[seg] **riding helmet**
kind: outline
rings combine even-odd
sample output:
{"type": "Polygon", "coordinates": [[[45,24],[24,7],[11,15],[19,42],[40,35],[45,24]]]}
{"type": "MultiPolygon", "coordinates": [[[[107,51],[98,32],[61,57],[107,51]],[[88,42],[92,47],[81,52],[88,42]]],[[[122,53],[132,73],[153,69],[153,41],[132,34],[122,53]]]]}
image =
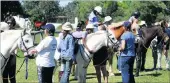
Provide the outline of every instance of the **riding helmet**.
{"type": "Polygon", "coordinates": [[[135,16],[135,18],[141,17],[140,16],[140,12],[137,11],[135,12],[131,15],[135,16]]]}
{"type": "Polygon", "coordinates": [[[100,14],[102,14],[102,7],[98,6],[97,6],[93,9],[96,11],[100,14]]]}

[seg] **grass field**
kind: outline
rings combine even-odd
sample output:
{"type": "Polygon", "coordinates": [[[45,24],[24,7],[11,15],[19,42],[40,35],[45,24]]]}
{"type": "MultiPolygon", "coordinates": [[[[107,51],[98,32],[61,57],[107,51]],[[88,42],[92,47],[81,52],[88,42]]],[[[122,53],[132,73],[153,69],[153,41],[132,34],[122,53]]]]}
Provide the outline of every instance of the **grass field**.
{"type": "MultiPolygon", "coordinates": [[[[139,77],[135,77],[135,81],[138,83],[156,83],[154,82],[161,83],[170,83],[170,71],[165,70],[165,60],[164,62],[165,57],[163,57],[162,60],[162,66],[163,70],[159,71],[149,71],[141,72],[139,77]]],[[[38,82],[37,71],[35,63],[35,60],[29,60],[28,67],[28,71],[29,73],[27,81],[25,78],[25,63],[18,74],[16,75],[17,83],[36,83],[38,82]]],[[[96,83],[97,81],[96,75],[95,74],[95,70],[92,64],[92,61],[88,67],[87,74],[87,79],[86,77],[87,83],[96,83]]],[[[116,76],[113,76],[109,77],[109,82],[112,83],[117,83],[122,82],[121,75],[119,74],[117,69],[116,68],[117,60],[115,56],[114,57],[113,64],[114,72],[116,76]]],[[[151,69],[153,66],[153,59],[151,55],[151,50],[149,49],[147,53],[145,68],[147,69],[151,69]]],[[[19,58],[18,56],[17,61],[17,70],[18,70],[20,66],[23,61],[24,58],[19,58]]],[[[56,70],[54,77],[54,82],[58,82],[58,72],[60,68],[58,67],[56,70]]],[[[70,76],[70,83],[75,83],[73,82],[77,83],[77,81],[75,80],[73,80],[73,76],[70,76]]],[[[23,54],[20,50],[18,53],[19,56],[23,56],[23,54]]],[[[134,67],[136,65],[135,63],[134,67]]],[[[170,55],[170,52],[169,53],[170,55]]],[[[102,80],[103,82],[103,79],[102,80]]]]}

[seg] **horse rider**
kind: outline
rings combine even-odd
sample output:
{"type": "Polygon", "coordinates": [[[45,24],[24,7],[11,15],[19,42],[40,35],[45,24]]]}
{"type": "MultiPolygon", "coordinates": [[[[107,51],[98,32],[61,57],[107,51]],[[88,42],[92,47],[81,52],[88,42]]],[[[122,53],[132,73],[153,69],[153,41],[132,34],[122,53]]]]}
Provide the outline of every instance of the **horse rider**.
{"type": "Polygon", "coordinates": [[[93,24],[94,28],[94,32],[96,32],[98,29],[98,27],[100,23],[99,24],[99,20],[98,16],[102,16],[102,7],[98,6],[96,6],[92,12],[90,14],[88,18],[88,24],[93,24]]]}
{"type": "Polygon", "coordinates": [[[133,73],[133,68],[135,57],[135,38],[134,34],[130,32],[131,27],[131,23],[127,21],[128,22],[124,22],[125,31],[121,36],[121,44],[119,48],[118,48],[120,52],[121,52],[119,56],[121,56],[120,62],[120,66],[122,78],[123,83],[135,83],[135,81],[133,73]]]}
{"type": "Polygon", "coordinates": [[[135,35],[140,36],[142,35],[138,33],[141,31],[138,31],[139,27],[138,23],[138,19],[140,16],[140,12],[136,11],[136,13],[135,11],[129,19],[130,24],[131,22],[131,28],[132,32],[136,32],[137,34],[135,35]],[[137,33],[136,31],[137,29],[137,33]]]}
{"type": "MultiPolygon", "coordinates": [[[[8,83],[8,81],[9,79],[11,83],[16,83],[16,76],[15,78],[16,72],[16,59],[17,49],[16,51],[11,53],[8,61],[6,66],[5,67],[3,74],[3,83],[8,83]]],[[[5,18],[5,21],[8,25],[9,29],[7,30],[11,29],[14,29],[14,27],[16,23],[15,19],[11,16],[7,16],[9,17],[5,18]]]]}
{"type": "Polygon", "coordinates": [[[35,48],[29,51],[30,54],[34,54],[37,53],[36,61],[37,69],[39,83],[52,83],[52,79],[53,73],[55,66],[55,58],[54,60],[55,51],[57,47],[57,41],[54,35],[55,31],[55,26],[52,24],[48,24],[43,27],[44,30],[45,28],[44,33],[46,36],[35,48]]]}
{"type": "Polygon", "coordinates": [[[72,31],[72,26],[70,22],[66,22],[66,23],[62,25],[62,28],[63,32],[61,36],[59,46],[57,48],[60,53],[61,57],[61,64],[63,64],[64,68],[64,73],[63,73],[61,78],[60,83],[69,83],[69,78],[71,71],[72,64],[75,59],[74,50],[74,41],[73,37],[70,33],[71,29],[72,31]]]}

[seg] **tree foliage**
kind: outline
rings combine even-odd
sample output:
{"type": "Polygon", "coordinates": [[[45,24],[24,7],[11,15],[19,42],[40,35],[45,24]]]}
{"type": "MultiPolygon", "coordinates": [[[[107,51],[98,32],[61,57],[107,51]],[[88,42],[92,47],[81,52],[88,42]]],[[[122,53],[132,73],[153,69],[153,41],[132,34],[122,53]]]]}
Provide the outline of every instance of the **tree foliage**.
{"type": "Polygon", "coordinates": [[[23,6],[26,12],[30,15],[31,15],[31,19],[33,20],[37,20],[41,21],[41,20],[45,19],[49,20],[47,19],[57,16],[59,11],[60,11],[59,4],[59,2],[57,1],[23,1],[23,6]]]}
{"type": "Polygon", "coordinates": [[[21,5],[19,1],[1,1],[1,20],[3,21],[7,15],[7,13],[14,15],[20,14],[24,14],[24,12],[21,5]]]}

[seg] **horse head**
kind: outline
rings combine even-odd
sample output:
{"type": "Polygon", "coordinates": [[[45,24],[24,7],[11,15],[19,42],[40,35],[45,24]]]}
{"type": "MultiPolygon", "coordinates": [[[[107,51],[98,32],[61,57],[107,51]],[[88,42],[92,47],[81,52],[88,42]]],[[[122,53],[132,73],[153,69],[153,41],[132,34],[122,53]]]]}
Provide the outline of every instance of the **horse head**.
{"type": "Polygon", "coordinates": [[[22,18],[19,16],[13,16],[14,20],[15,18],[16,24],[17,25],[21,28],[24,29],[26,28],[27,29],[32,29],[33,27],[30,20],[27,18],[22,18]]]}
{"type": "Polygon", "coordinates": [[[18,47],[24,52],[26,52],[23,54],[27,55],[29,50],[34,46],[33,41],[33,39],[31,33],[31,29],[27,30],[29,29],[24,29],[22,33],[21,32],[21,36],[19,40],[18,41],[18,47]]]}

